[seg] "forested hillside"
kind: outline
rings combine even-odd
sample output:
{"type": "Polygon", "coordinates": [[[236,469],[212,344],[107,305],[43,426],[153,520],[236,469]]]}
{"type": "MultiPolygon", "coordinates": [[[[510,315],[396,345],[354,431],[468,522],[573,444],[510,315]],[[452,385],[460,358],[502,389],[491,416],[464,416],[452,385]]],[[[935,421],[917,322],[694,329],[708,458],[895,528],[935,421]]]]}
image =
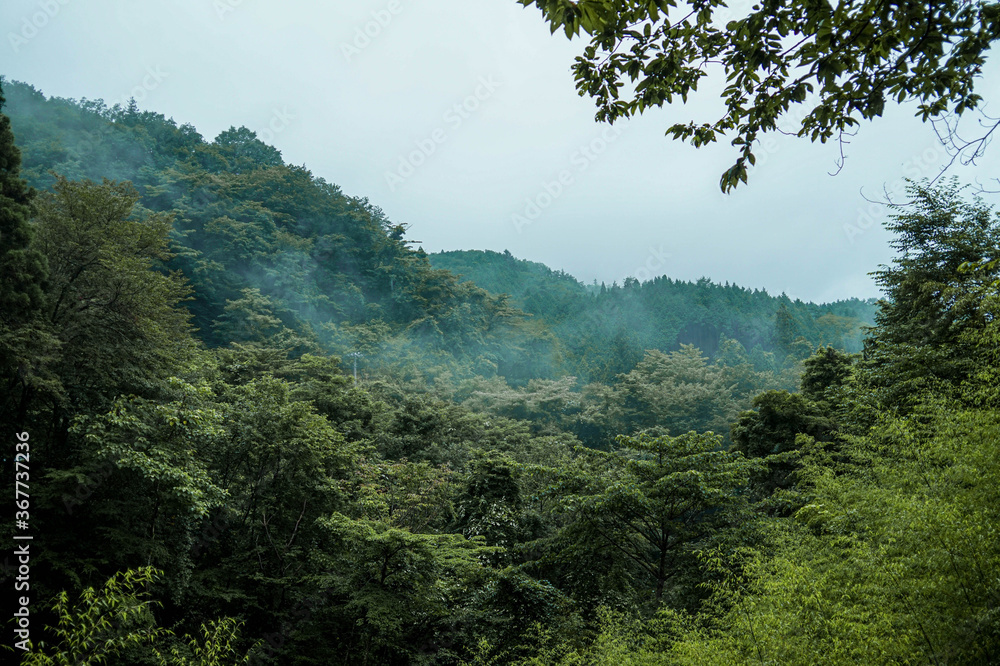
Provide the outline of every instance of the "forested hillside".
{"type": "Polygon", "coordinates": [[[245,128],[231,128],[209,143],[192,127],[135,107],[109,109],[99,101],[48,99],[28,85],[7,83],[8,110],[24,156],[23,172],[28,184],[43,190],[51,187],[57,174],[67,179],[131,181],[145,209],[172,214],[170,268],[182,271],[194,291],[188,305],[198,337],[213,346],[257,336],[283,335],[340,355],[358,354],[360,368],[424,382],[439,377],[503,376],[510,384],[573,375],[584,381],[613,381],[616,375],[633,370],[646,349],[672,352],[692,343],[713,359],[723,337],[740,341],[759,370],[773,369],[764,352],[774,352],[780,365],[790,353],[800,359],[826,343],[851,352],[860,351],[861,327],[873,322],[873,305],[855,300],[819,306],[710,282],[678,283],[662,277],[640,285],[635,279],[589,294],[570,276],[493,252],[442,253],[429,262],[425,253],[405,240],[405,225],[393,223],[369,200],[354,198],[303,168],[285,164],[279,152],[245,128]],[[458,282],[452,274],[464,275],[472,284],[458,282]]]}
{"type": "Polygon", "coordinates": [[[365,199],[352,198],[304,168],[285,164],[277,150],[261,142],[247,128],[230,128],[208,143],[192,127],[135,107],[107,109],[101,102],[48,99],[28,85],[9,83],[5,86],[13,127],[24,155],[24,176],[30,185],[47,190],[59,175],[68,180],[131,181],[144,209],[171,214],[169,268],[183,272],[194,293],[188,304],[198,336],[210,346],[264,337],[281,337],[300,346],[363,353],[371,365],[422,381],[446,371],[490,374],[525,365],[523,347],[534,342],[534,332],[522,324],[520,313],[473,285],[461,285],[449,272],[431,269],[422,250],[412,248],[405,238],[405,227],[387,220],[382,211],[365,199]]]}
{"type": "MultiPolygon", "coordinates": [[[[13,649],[24,664],[721,664],[992,663],[1000,652],[1000,542],[996,539],[1000,392],[997,388],[1000,216],[957,187],[917,185],[890,224],[899,256],[875,275],[887,298],[877,305],[854,300],[818,306],[732,286],[656,279],[588,289],[567,275],[493,251],[425,255],[375,206],[293,165],[243,127],[209,140],[156,112],[47,98],[27,85],[4,81],[0,105],[0,412],[7,445],[6,496],[29,483],[30,498],[16,518],[32,531],[28,601],[30,625],[13,649]],[[860,345],[861,323],[874,323],[860,345]]],[[[16,554],[3,560],[4,586],[21,574],[16,554]]]]}
{"type": "Polygon", "coordinates": [[[584,286],[565,273],[552,271],[543,265],[514,258],[508,252],[454,251],[430,255],[433,266],[447,269],[493,293],[510,295],[512,304],[546,323],[567,350],[567,367],[572,374],[600,381],[612,381],[617,374],[632,369],[625,360],[640,358],[643,350],[677,351],[684,343],[696,346],[710,357],[715,357],[726,339],[741,343],[758,369],[765,369],[774,363],[764,355],[771,352],[781,361],[790,355],[800,360],[820,346],[831,346],[853,353],[860,351],[864,327],[873,323],[876,309],[874,302],[855,299],[820,305],[790,300],[787,296],[773,297],[765,291],[712,283],[706,277],[694,283],[675,281],[663,275],[641,283],[636,278],[626,278],[622,284],[584,286]]]}

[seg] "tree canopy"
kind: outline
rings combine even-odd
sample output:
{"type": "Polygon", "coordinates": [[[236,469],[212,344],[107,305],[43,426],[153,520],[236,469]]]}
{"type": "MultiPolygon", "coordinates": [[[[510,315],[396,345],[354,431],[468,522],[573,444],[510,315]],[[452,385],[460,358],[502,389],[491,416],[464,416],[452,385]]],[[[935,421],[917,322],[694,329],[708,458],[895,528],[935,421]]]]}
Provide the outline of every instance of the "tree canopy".
{"type": "MultiPolygon", "coordinates": [[[[45,535],[31,546],[31,634],[22,663],[388,665],[817,663],[995,663],[1000,650],[996,605],[1000,578],[997,520],[1000,325],[996,251],[1000,217],[955,186],[917,186],[889,224],[898,257],[874,275],[887,294],[880,306],[854,299],[820,306],[734,286],[667,279],[586,287],[564,274],[499,253],[424,254],[406,246],[403,230],[367,200],[350,199],[240,128],[211,143],[157,114],[38,97],[24,85],[10,85],[20,110],[10,125],[25,139],[23,172],[3,115],[0,128],[0,269],[8,309],[0,309],[0,371],[6,386],[0,416],[19,469],[0,482],[11,497],[31,455],[30,519],[45,535]],[[43,191],[32,198],[20,174],[43,191]],[[860,322],[874,322],[860,343],[860,322]]],[[[0,575],[17,576],[16,554],[0,560],[0,575]]]]}
{"type": "Polygon", "coordinates": [[[673,124],[666,133],[698,147],[729,136],[739,155],[720,180],[724,192],[747,180],[747,168],[755,163],[754,148],[766,132],[775,131],[782,116],[792,114],[795,105],[805,105],[795,134],[824,142],[842,135],[863,120],[881,116],[888,102],[917,101],[919,115],[924,121],[976,108],[982,98],[974,90],[991,45],[1000,37],[1000,6],[996,2],[949,0],[933,3],[872,0],[851,0],[832,3],[809,0],[765,0],[746,8],[719,0],[579,0],[517,0],[541,9],[554,32],[560,28],[570,37],[586,32],[591,40],[573,67],[579,93],[596,99],[598,120],[613,122],[679,100],[685,103],[707,76],[724,75],[726,84],[721,93],[724,111],[714,119],[673,124]]]}

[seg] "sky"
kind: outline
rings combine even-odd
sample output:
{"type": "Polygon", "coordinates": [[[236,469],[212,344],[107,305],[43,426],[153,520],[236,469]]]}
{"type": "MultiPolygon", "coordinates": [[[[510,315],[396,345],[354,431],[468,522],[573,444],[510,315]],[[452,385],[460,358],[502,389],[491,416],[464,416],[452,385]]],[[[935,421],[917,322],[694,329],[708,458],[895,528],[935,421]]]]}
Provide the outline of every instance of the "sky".
{"type": "MultiPolygon", "coordinates": [[[[429,252],[459,249],[503,250],[572,274],[586,283],[665,275],[681,280],[713,279],[812,301],[879,296],[869,273],[893,259],[884,228],[887,207],[868,201],[900,188],[904,177],[935,177],[948,158],[931,128],[913,117],[914,107],[889,107],[884,117],[863,125],[848,147],[846,165],[836,176],[838,147],[775,134],[755,151],[758,161],[748,183],[727,196],[719,192],[718,178],[737,156],[727,142],[698,150],[663,136],[673,121],[714,119],[720,83],[711,81],[687,106],[672,106],[611,126],[595,123],[593,101],[577,95],[570,67],[586,43],[551,34],[539,11],[510,0],[334,0],[321,4],[305,0],[4,0],[0,8],[0,75],[31,84],[49,96],[127,101],[192,125],[209,141],[230,126],[246,126],[280,150],[287,162],[304,166],[350,195],[368,198],[429,252]]],[[[975,167],[952,169],[963,182],[986,182],[1000,174],[1000,148],[996,147],[975,167]]],[[[989,100],[991,90],[1000,90],[1000,67],[990,62],[979,90],[989,100]]]]}

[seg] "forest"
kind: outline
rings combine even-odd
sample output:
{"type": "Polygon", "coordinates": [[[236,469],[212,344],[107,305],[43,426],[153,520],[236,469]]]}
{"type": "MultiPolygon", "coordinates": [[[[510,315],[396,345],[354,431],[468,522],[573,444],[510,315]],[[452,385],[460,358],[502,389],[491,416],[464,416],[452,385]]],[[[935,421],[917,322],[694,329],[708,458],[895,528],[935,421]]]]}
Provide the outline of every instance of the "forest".
{"type": "MultiPolygon", "coordinates": [[[[206,141],[194,127],[137,107],[45,96],[29,84],[3,79],[0,106],[0,419],[5,436],[6,496],[15,498],[15,452],[30,453],[30,555],[30,641],[14,651],[23,664],[229,665],[414,664],[990,664],[1000,656],[1000,541],[997,537],[1000,421],[999,214],[957,182],[915,182],[888,222],[896,258],[873,273],[884,298],[815,304],[736,285],[656,278],[586,285],[563,272],[498,251],[425,252],[376,206],[293,164],[243,126],[206,141]]],[[[14,588],[20,562],[12,549],[2,563],[3,585],[14,588]]]]}

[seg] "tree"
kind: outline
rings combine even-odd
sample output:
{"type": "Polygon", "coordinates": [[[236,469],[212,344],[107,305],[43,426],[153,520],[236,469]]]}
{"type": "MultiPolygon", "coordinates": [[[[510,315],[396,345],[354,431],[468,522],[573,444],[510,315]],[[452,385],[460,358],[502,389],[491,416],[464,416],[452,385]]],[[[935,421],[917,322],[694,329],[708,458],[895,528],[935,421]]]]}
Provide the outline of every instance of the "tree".
{"type": "Polygon", "coordinates": [[[82,664],[123,663],[133,663],[155,657],[157,666],[224,666],[250,663],[250,656],[239,656],[234,644],[238,640],[241,623],[227,617],[200,626],[201,640],[185,635],[181,642],[171,630],[156,626],[152,610],[161,604],[150,599],[149,586],[157,582],[163,573],[150,567],[116,573],[100,589],[88,588],[81,593],[79,602],[71,604],[67,592],[61,592],[55,600],[51,613],[58,617],[57,625],[40,628],[47,638],[51,635],[56,641],[38,641],[20,662],[26,666],[66,666],[82,664]],[[158,648],[158,643],[169,643],[169,657],[158,648]]]}
{"type": "MultiPolygon", "coordinates": [[[[45,267],[42,255],[36,250],[28,249],[32,234],[28,221],[35,193],[20,177],[21,153],[15,145],[9,118],[0,113],[0,314],[5,323],[16,318],[21,319],[41,304],[43,293],[42,289],[45,276],[45,267]]],[[[0,87],[0,111],[4,107],[5,100],[0,87]]]]}
{"type": "Polygon", "coordinates": [[[531,379],[526,386],[519,388],[511,388],[500,378],[476,383],[483,388],[474,391],[464,405],[476,411],[487,411],[503,415],[509,418],[530,421],[535,428],[545,431],[570,430],[574,419],[580,411],[580,394],[576,390],[577,379],[571,375],[558,380],[531,379]]]}
{"type": "Polygon", "coordinates": [[[752,410],[744,411],[732,426],[731,433],[733,449],[752,459],[763,459],[767,464],[762,473],[754,476],[752,485],[757,494],[763,497],[770,496],[777,488],[788,488],[792,481],[791,476],[798,467],[798,454],[803,442],[801,435],[823,442],[830,441],[836,430],[836,423],[824,413],[820,406],[799,394],[770,390],[754,398],[752,410]]]}
{"type": "Polygon", "coordinates": [[[804,370],[800,381],[801,392],[804,397],[813,401],[820,401],[826,398],[828,390],[843,386],[849,379],[852,373],[853,357],[838,351],[832,347],[828,346],[816,351],[814,355],[804,361],[804,370]]]}
{"type": "Polygon", "coordinates": [[[294,319],[291,312],[282,307],[271,298],[261,293],[259,289],[249,288],[241,290],[241,298],[227,301],[223,313],[212,325],[215,339],[231,343],[245,343],[271,349],[287,349],[292,352],[303,347],[316,349],[315,343],[308,339],[309,332],[304,336],[286,327],[286,320],[290,322],[294,319]]]}
{"type": "Polygon", "coordinates": [[[806,434],[820,440],[827,440],[837,427],[814,403],[797,394],[772,390],[757,396],[753,401],[754,409],[743,412],[732,428],[734,449],[751,458],[763,457],[787,451],[794,445],[796,434],[806,434]]]}
{"type": "Polygon", "coordinates": [[[987,52],[1000,35],[1000,7],[995,2],[950,0],[935,3],[865,0],[836,3],[778,0],[757,3],[748,11],[734,13],[723,1],[631,0],[517,0],[541,9],[554,32],[561,27],[569,38],[586,31],[591,41],[573,67],[579,92],[597,100],[597,120],[614,122],[679,99],[685,103],[705,77],[720,67],[728,82],[721,95],[726,110],[713,122],[674,123],[667,133],[698,147],[730,134],[740,156],[719,181],[724,192],[747,180],[747,168],[755,163],[754,147],[764,133],[777,130],[781,116],[792,115],[793,104],[811,107],[793,133],[823,142],[842,135],[863,120],[881,116],[888,101],[916,100],[923,121],[975,108],[982,98],[973,91],[987,52]]]}
{"type": "MultiPolygon", "coordinates": [[[[38,317],[43,301],[47,271],[44,257],[37,249],[30,247],[32,235],[29,221],[35,192],[20,178],[21,153],[15,145],[9,118],[0,113],[0,386],[4,387],[5,398],[0,404],[0,416],[7,416],[8,410],[16,410],[15,422],[22,424],[33,387],[33,375],[37,373],[39,360],[51,353],[54,341],[38,326],[38,317]]],[[[5,101],[0,87],[0,112],[5,101]]]]}
{"type": "Polygon", "coordinates": [[[900,253],[889,266],[882,266],[873,276],[886,295],[866,345],[857,377],[864,388],[873,392],[880,407],[905,410],[928,391],[955,396],[959,387],[983,364],[977,341],[997,315],[995,299],[985,297],[995,291],[994,282],[1000,274],[1000,266],[993,262],[1000,244],[1000,216],[981,200],[964,198],[955,183],[941,186],[911,185],[909,205],[899,207],[886,226],[897,235],[890,245],[900,253]],[[968,266],[983,264],[983,270],[969,270],[968,266]]]}
{"type": "Polygon", "coordinates": [[[165,629],[157,628],[150,608],[156,604],[148,599],[148,592],[143,588],[156,581],[160,572],[149,567],[118,573],[109,579],[99,591],[89,587],[82,592],[78,603],[71,604],[67,593],[63,592],[57,597],[52,609],[58,618],[56,627],[45,627],[46,638],[50,635],[56,640],[39,640],[21,662],[35,666],[68,666],[72,664],[104,663],[110,657],[118,657],[127,649],[150,644],[166,635],[165,629]]]}
{"type": "Polygon", "coordinates": [[[775,345],[785,353],[789,351],[793,342],[796,338],[797,327],[793,317],[788,310],[786,303],[782,300],[775,315],[775,345]]]}
{"type": "Polygon", "coordinates": [[[669,648],[670,654],[643,663],[700,664],[814,664],[821,653],[823,664],[889,663],[960,664],[993,664],[1000,653],[1000,632],[995,618],[1000,552],[991,527],[997,520],[995,490],[1000,470],[994,448],[1000,429],[995,412],[929,408],[924,414],[904,420],[886,416],[870,434],[851,443],[843,453],[851,460],[851,469],[832,470],[826,463],[805,466],[812,501],[775,532],[771,549],[753,555],[742,579],[715,589],[721,617],[711,618],[711,632],[695,628],[669,648]]]}
{"type": "MultiPolygon", "coordinates": [[[[316,621],[325,654],[319,652],[314,663],[372,664],[379,663],[417,663],[453,641],[453,618],[462,614],[462,608],[470,604],[476,591],[484,585],[490,572],[484,563],[498,550],[484,545],[481,537],[470,539],[458,534],[412,531],[399,524],[398,519],[406,521],[433,508],[425,504],[427,498],[398,488],[382,497],[377,493],[370,494],[361,514],[355,518],[336,512],[316,520],[319,527],[328,533],[333,546],[312,554],[325,568],[316,582],[340,603],[331,603],[316,621]],[[403,500],[400,512],[388,505],[395,500],[403,500]]],[[[404,477],[416,468],[398,468],[403,473],[387,485],[411,480],[404,477]]]]}
{"type": "Polygon", "coordinates": [[[505,456],[493,455],[481,457],[472,461],[464,489],[457,498],[456,515],[456,525],[466,537],[483,537],[488,545],[506,549],[493,558],[498,562],[509,562],[516,544],[525,541],[521,515],[522,503],[517,464],[505,456]]]}
{"type": "Polygon", "coordinates": [[[638,579],[651,584],[654,603],[659,605],[668,589],[668,583],[680,578],[683,568],[693,566],[691,551],[732,521],[746,503],[739,489],[745,486],[755,465],[741,454],[723,450],[721,436],[691,432],[677,437],[641,435],[634,437],[619,436],[619,447],[611,452],[586,451],[594,465],[572,482],[562,481],[553,488],[579,488],[563,496],[563,502],[576,518],[567,526],[573,550],[599,549],[612,552],[636,570],[638,579]]]}
{"type": "MultiPolygon", "coordinates": [[[[112,470],[96,501],[77,512],[77,521],[93,516],[98,525],[94,531],[111,544],[117,561],[128,567],[138,562],[168,569],[170,582],[177,591],[186,587],[187,570],[190,566],[189,546],[203,519],[224,505],[226,493],[213,479],[205,459],[205,451],[218,447],[217,441],[224,436],[223,414],[213,402],[214,397],[207,386],[193,386],[175,378],[164,388],[174,400],[149,400],[133,396],[117,398],[107,413],[96,416],[79,415],[72,430],[81,435],[93,459],[84,461],[102,463],[112,470]]],[[[54,477],[83,477],[86,467],[58,473],[54,477]]],[[[80,502],[64,501],[68,510],[80,502]]]]}
{"type": "Polygon", "coordinates": [[[266,375],[237,386],[224,385],[219,388],[222,418],[227,430],[211,447],[212,476],[227,494],[227,508],[236,529],[227,539],[230,560],[226,564],[235,579],[254,578],[256,591],[266,604],[279,605],[286,593],[288,572],[300,569],[306,554],[304,543],[317,542],[315,520],[343,507],[344,498],[338,484],[354,465],[357,447],[348,443],[310,403],[294,400],[288,383],[266,375]]]}
{"type": "Polygon", "coordinates": [[[227,161],[228,169],[236,173],[243,173],[254,169],[281,166],[283,162],[280,151],[260,141],[255,132],[242,126],[238,128],[232,127],[216,136],[215,145],[227,161]]]}
{"type": "Polygon", "coordinates": [[[699,350],[690,345],[682,345],[681,350],[667,354],[654,350],[648,351],[642,361],[628,374],[620,376],[616,392],[623,414],[623,422],[618,432],[633,433],[640,429],[663,428],[675,435],[690,431],[713,431],[724,435],[739,408],[733,401],[733,385],[727,383],[725,374],[720,367],[709,364],[699,350]]]}
{"type": "Polygon", "coordinates": [[[715,357],[714,364],[720,368],[725,382],[733,387],[732,392],[733,399],[739,403],[747,401],[762,390],[768,382],[768,374],[756,370],[745,348],[740,342],[722,336],[718,352],[715,357]]]}
{"type": "MultiPolygon", "coordinates": [[[[60,178],[39,203],[33,246],[47,256],[50,270],[45,312],[46,324],[61,343],[58,362],[54,365],[65,393],[58,401],[57,413],[88,405],[104,406],[120,392],[148,393],[152,383],[176,371],[184,350],[192,350],[188,313],[181,305],[190,291],[182,275],[166,272],[164,263],[172,257],[168,247],[172,216],[147,212],[138,205],[139,195],[131,183],[71,181],[60,178]]],[[[68,418],[60,414],[60,427],[68,428],[68,418]]]]}

